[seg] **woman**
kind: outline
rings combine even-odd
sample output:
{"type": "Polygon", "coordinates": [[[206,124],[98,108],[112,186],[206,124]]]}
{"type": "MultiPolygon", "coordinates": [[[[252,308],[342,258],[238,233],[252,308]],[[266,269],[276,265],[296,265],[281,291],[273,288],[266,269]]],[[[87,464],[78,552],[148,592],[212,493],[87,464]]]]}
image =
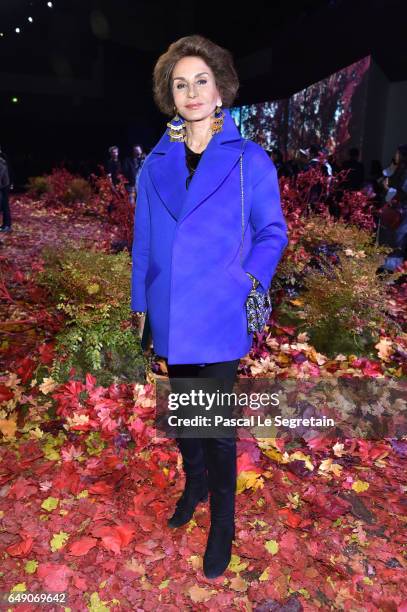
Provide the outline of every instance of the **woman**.
{"type": "MultiPolygon", "coordinates": [[[[283,251],[288,243],[286,223],[281,210],[278,181],[274,164],[262,147],[247,140],[243,155],[244,203],[244,237],[240,261],[240,250],[242,217],[241,202],[240,158],[243,140],[228,110],[236,96],[239,85],[231,54],[203,36],[195,35],[182,38],[172,44],[156,63],[153,76],[155,102],[163,113],[173,118],[162,137],[146,158],[140,175],[134,227],[131,309],[141,316],[147,312],[151,327],[155,352],[166,360],[169,378],[174,389],[190,389],[187,379],[222,378],[225,390],[232,390],[239,361],[251,349],[252,335],[247,332],[245,301],[253,286],[263,293],[267,290],[283,251]]],[[[222,574],[229,564],[235,528],[234,521],[236,478],[236,440],[231,438],[190,439],[178,438],[186,480],[185,489],[168,524],[177,528],[190,520],[199,501],[205,501],[210,492],[211,524],[203,564],[205,576],[214,578],[222,574]]]]}

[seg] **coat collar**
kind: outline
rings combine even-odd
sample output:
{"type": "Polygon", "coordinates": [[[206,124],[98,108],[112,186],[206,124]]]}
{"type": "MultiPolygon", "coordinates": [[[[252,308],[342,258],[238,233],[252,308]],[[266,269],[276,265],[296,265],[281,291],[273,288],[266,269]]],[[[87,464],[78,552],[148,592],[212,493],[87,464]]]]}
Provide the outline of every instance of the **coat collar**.
{"type": "Polygon", "coordinates": [[[200,160],[188,189],[186,189],[186,180],[188,173],[185,158],[185,148],[182,142],[171,142],[166,130],[157,144],[149,154],[148,170],[155,188],[164,204],[172,216],[179,223],[216,190],[230,172],[239,158],[243,140],[229,110],[224,108],[225,116],[222,131],[212,136],[200,160]]]}

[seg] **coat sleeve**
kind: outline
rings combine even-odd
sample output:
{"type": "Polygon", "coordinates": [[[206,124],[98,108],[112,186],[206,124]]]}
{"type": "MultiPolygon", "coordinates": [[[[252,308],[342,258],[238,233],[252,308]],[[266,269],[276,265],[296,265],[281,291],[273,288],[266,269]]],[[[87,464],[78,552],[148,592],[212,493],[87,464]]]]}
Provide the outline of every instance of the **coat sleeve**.
{"type": "Polygon", "coordinates": [[[133,243],[132,248],[132,265],[131,288],[131,311],[147,311],[147,306],[145,288],[145,280],[149,264],[150,242],[150,213],[148,197],[148,193],[146,187],[146,169],[144,166],[140,174],[140,178],[135,207],[133,243]]]}
{"type": "Polygon", "coordinates": [[[264,293],[269,287],[278,264],[289,241],[286,222],[282,211],[279,186],[276,168],[272,160],[265,151],[261,149],[259,163],[255,166],[261,168],[261,178],[257,176],[253,187],[250,217],[250,223],[253,234],[252,247],[243,263],[244,270],[251,273],[260,283],[258,290],[264,293]]]}

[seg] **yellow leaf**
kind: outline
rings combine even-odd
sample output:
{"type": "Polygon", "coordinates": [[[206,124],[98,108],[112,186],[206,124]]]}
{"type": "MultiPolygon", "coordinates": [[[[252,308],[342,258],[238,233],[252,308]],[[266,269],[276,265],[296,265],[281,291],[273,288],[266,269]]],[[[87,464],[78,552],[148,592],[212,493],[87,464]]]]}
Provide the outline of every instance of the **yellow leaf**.
{"type": "Polygon", "coordinates": [[[275,540],[269,540],[265,542],[265,547],[268,552],[274,555],[278,552],[279,548],[279,545],[277,541],[275,540]]]}
{"type": "Polygon", "coordinates": [[[266,568],[259,577],[259,581],[265,581],[269,580],[269,568],[266,568]]]}
{"type": "Polygon", "coordinates": [[[319,471],[324,472],[333,472],[336,476],[340,476],[344,467],[339,464],[333,463],[332,457],[327,459],[322,461],[319,467],[319,471]]]}
{"type": "Polygon", "coordinates": [[[289,461],[300,460],[304,461],[307,468],[311,471],[315,468],[309,456],[300,451],[296,451],[289,456],[289,461]]]}
{"type": "Polygon", "coordinates": [[[87,291],[89,295],[95,294],[99,292],[100,288],[99,284],[95,283],[93,283],[87,287],[87,291]]]}
{"type": "Polygon", "coordinates": [[[51,497],[46,498],[41,505],[42,508],[48,511],[52,511],[53,510],[58,506],[59,500],[60,499],[51,496],[51,497]]]}
{"type": "Polygon", "coordinates": [[[27,588],[25,582],[21,583],[19,583],[12,587],[11,590],[13,592],[23,592],[27,590],[27,588]]]}
{"type": "Polygon", "coordinates": [[[250,526],[252,526],[254,529],[256,526],[263,527],[268,527],[268,524],[264,521],[256,518],[254,521],[250,521],[248,522],[250,526]]]}
{"type": "Polygon", "coordinates": [[[298,588],[298,592],[302,594],[305,598],[305,599],[309,599],[310,597],[309,591],[308,590],[304,588],[300,588],[299,590],[298,588]]]}
{"type": "Polygon", "coordinates": [[[190,521],[188,523],[186,530],[189,534],[197,525],[196,521],[194,519],[190,519],[190,521]]]}
{"type": "Polygon", "coordinates": [[[282,453],[275,449],[269,449],[264,451],[263,451],[266,456],[275,461],[279,463],[281,462],[282,458],[282,453]]]}
{"type": "Polygon", "coordinates": [[[31,439],[41,440],[44,436],[44,432],[37,426],[36,427],[32,429],[29,431],[29,435],[31,439]]]}
{"type": "Polygon", "coordinates": [[[238,573],[244,570],[249,564],[249,562],[241,562],[241,560],[239,556],[234,554],[231,555],[231,560],[228,567],[229,570],[235,573],[238,573]]]}
{"type": "Polygon", "coordinates": [[[25,563],[25,572],[29,574],[34,574],[38,566],[38,562],[35,560],[30,560],[25,563]]]}
{"type": "Polygon", "coordinates": [[[62,549],[69,537],[69,534],[65,532],[61,531],[58,533],[53,535],[53,536],[50,542],[50,545],[52,552],[57,552],[55,551],[62,549]]]}
{"type": "Polygon", "coordinates": [[[366,491],[369,487],[369,483],[364,481],[358,480],[353,483],[352,484],[352,489],[358,493],[366,491]]]}
{"type": "Polygon", "coordinates": [[[162,581],[158,587],[159,589],[163,589],[167,587],[170,581],[170,579],[165,579],[167,580],[162,581]]]}
{"type": "Polygon", "coordinates": [[[99,595],[96,591],[91,594],[90,601],[90,605],[88,605],[88,611],[91,612],[110,612],[110,608],[104,605],[107,602],[100,600],[99,595]]]}
{"type": "Polygon", "coordinates": [[[259,473],[252,471],[243,471],[238,475],[237,482],[237,487],[236,491],[238,495],[244,491],[244,490],[252,488],[255,490],[259,488],[263,488],[264,484],[264,480],[259,473]]]}

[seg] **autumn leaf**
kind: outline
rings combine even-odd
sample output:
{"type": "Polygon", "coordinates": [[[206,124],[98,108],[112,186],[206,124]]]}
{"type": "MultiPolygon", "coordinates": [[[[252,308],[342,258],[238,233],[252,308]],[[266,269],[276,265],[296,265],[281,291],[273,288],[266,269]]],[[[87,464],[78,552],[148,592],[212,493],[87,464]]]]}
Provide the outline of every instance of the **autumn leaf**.
{"type": "Polygon", "coordinates": [[[42,508],[50,512],[55,509],[56,509],[59,503],[59,499],[51,496],[46,499],[42,502],[41,507],[42,508]]]}
{"type": "Polygon", "coordinates": [[[251,471],[245,472],[243,471],[238,475],[237,480],[237,487],[236,491],[238,495],[245,490],[251,488],[255,490],[264,486],[264,481],[260,474],[256,472],[251,471]]]}
{"type": "Polygon", "coordinates": [[[99,284],[95,283],[88,285],[87,290],[88,294],[92,295],[98,293],[100,289],[100,288],[99,284]]]}
{"type": "Polygon", "coordinates": [[[86,536],[71,544],[69,551],[70,554],[76,556],[82,556],[87,554],[91,548],[97,545],[97,540],[98,539],[86,536]]]}
{"type": "Polygon", "coordinates": [[[43,586],[45,590],[55,591],[59,592],[68,590],[69,578],[72,576],[73,572],[69,567],[63,564],[45,563],[40,563],[37,570],[38,579],[42,581],[43,586]]]}
{"type": "Polygon", "coordinates": [[[55,552],[65,546],[66,542],[69,538],[69,534],[65,532],[61,531],[53,535],[50,542],[50,547],[53,552],[55,552]]]}
{"type": "Polygon", "coordinates": [[[37,569],[38,565],[38,561],[34,560],[30,560],[26,562],[24,568],[26,573],[31,574],[35,573],[37,569]]]}
{"type": "Polygon", "coordinates": [[[90,597],[90,604],[88,607],[88,612],[109,612],[110,608],[104,605],[108,601],[102,601],[99,596],[98,592],[93,592],[90,597]]]}
{"type": "Polygon", "coordinates": [[[332,458],[328,458],[328,459],[322,461],[319,467],[319,471],[322,472],[331,472],[336,476],[340,476],[342,472],[343,468],[340,464],[334,463],[332,458]]]}
{"type": "Polygon", "coordinates": [[[301,451],[296,451],[289,455],[288,453],[284,453],[283,458],[283,462],[290,462],[298,460],[303,461],[308,470],[312,471],[314,470],[314,466],[311,459],[308,455],[306,455],[301,451]]]}
{"type": "Polygon", "coordinates": [[[374,346],[378,350],[378,354],[381,359],[386,362],[389,362],[392,355],[394,351],[392,342],[389,338],[381,337],[379,342],[374,346]]]}
{"type": "Polygon", "coordinates": [[[11,592],[25,592],[27,589],[25,582],[21,582],[23,583],[18,583],[11,588],[11,592]]]}
{"type": "Polygon", "coordinates": [[[230,588],[236,591],[242,592],[246,591],[248,587],[248,583],[239,575],[231,579],[230,584],[230,588]]]}
{"type": "Polygon", "coordinates": [[[264,545],[266,549],[269,553],[273,555],[277,554],[277,553],[279,549],[279,545],[277,541],[275,540],[267,540],[264,545]]]}
{"type": "Polygon", "coordinates": [[[58,384],[56,381],[54,381],[52,377],[44,377],[43,382],[38,387],[42,393],[46,395],[51,392],[54,391],[58,384]]]}
{"type": "Polygon", "coordinates": [[[364,481],[358,480],[356,480],[356,481],[352,483],[352,489],[358,493],[360,493],[366,491],[369,487],[369,483],[364,481]]]}
{"type": "Polygon", "coordinates": [[[194,586],[187,590],[188,595],[194,603],[201,603],[209,600],[213,595],[217,593],[217,591],[212,589],[212,590],[200,587],[195,584],[194,586]]]}
{"type": "Polygon", "coordinates": [[[17,424],[15,419],[11,418],[7,419],[0,419],[0,431],[4,436],[7,439],[11,439],[15,438],[15,433],[17,428],[17,424]]]}
{"type": "Polygon", "coordinates": [[[28,536],[19,542],[10,546],[6,548],[6,551],[9,555],[17,557],[24,557],[31,551],[34,541],[32,537],[28,536]]]}
{"type": "Polygon", "coordinates": [[[249,562],[241,562],[241,560],[239,556],[234,554],[231,555],[231,560],[228,567],[229,570],[235,573],[238,573],[244,570],[249,564],[249,562]]]}

